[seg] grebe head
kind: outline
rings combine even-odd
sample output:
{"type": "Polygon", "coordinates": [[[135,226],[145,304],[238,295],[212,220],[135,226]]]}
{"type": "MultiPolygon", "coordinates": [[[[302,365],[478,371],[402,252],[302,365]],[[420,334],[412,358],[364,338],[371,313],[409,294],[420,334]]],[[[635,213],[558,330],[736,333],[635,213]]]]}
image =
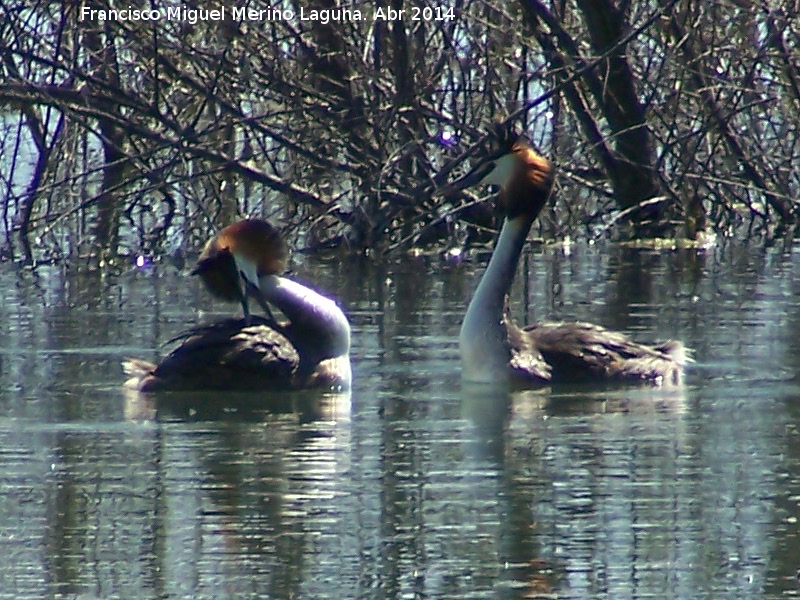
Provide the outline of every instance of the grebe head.
{"type": "Polygon", "coordinates": [[[242,285],[234,257],[229,248],[215,248],[212,244],[216,242],[216,237],[208,242],[197,264],[191,272],[192,275],[198,275],[213,296],[229,302],[238,302],[244,300],[244,289],[242,285]]]}
{"type": "Polygon", "coordinates": [[[286,248],[278,230],[267,222],[259,219],[246,219],[226,227],[207,243],[196,265],[190,274],[199,275],[211,293],[221,299],[232,302],[243,302],[247,294],[248,286],[258,289],[258,277],[265,275],[283,273],[286,267],[286,248]]]}
{"type": "Polygon", "coordinates": [[[554,171],[551,163],[535,151],[525,138],[517,134],[509,127],[496,123],[490,132],[480,162],[469,172],[447,188],[463,189],[477,185],[496,185],[500,187],[499,203],[509,219],[524,214],[534,218],[547,201],[553,184],[554,171]]]}

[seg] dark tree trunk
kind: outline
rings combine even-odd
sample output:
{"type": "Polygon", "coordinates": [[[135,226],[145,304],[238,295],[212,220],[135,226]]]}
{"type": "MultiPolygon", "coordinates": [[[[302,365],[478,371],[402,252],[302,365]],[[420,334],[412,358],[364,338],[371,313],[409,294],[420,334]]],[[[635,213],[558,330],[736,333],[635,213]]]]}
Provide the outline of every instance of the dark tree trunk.
{"type": "Polygon", "coordinates": [[[612,133],[613,159],[605,164],[618,206],[631,212],[627,218],[634,225],[634,235],[638,237],[674,235],[674,227],[669,222],[671,204],[664,202],[646,202],[661,192],[653,159],[652,140],[646,124],[645,108],[639,100],[634,75],[626,57],[626,44],[618,45],[626,33],[627,25],[625,15],[612,0],[579,0],[578,5],[584,16],[593,49],[597,55],[607,55],[607,59],[598,66],[602,87],[594,86],[593,94],[612,133]]]}
{"type": "MultiPolygon", "coordinates": [[[[98,123],[104,160],[102,188],[96,200],[97,216],[94,232],[100,258],[117,255],[118,249],[118,235],[120,207],[118,197],[118,190],[124,179],[126,164],[126,157],[123,151],[125,139],[125,133],[114,120],[98,117],[98,123]]],[[[88,52],[89,71],[96,80],[110,83],[115,88],[119,88],[119,78],[116,69],[116,51],[112,35],[103,30],[105,21],[86,22],[84,38],[88,52]]],[[[111,99],[102,101],[100,108],[106,113],[113,115],[118,114],[118,107],[111,99]]]]}
{"type": "MultiPolygon", "coordinates": [[[[622,45],[613,50],[605,61],[599,67],[604,84],[596,98],[613,134],[614,162],[610,165],[609,172],[617,201],[622,208],[630,208],[658,194],[658,186],[652,160],[652,146],[645,119],[645,109],[639,101],[635,84],[635,79],[625,56],[626,46],[622,45]]],[[[584,15],[593,49],[597,55],[603,55],[612,50],[626,32],[626,24],[624,16],[610,0],[583,0],[578,3],[584,15]]]]}

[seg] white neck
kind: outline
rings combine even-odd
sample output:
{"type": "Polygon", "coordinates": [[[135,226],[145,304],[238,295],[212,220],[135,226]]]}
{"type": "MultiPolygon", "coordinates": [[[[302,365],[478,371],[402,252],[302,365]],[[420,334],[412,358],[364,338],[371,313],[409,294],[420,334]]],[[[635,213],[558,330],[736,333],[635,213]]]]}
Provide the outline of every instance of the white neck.
{"type": "Polygon", "coordinates": [[[279,308],[286,316],[294,327],[301,327],[307,332],[319,332],[318,342],[321,347],[317,349],[323,357],[332,358],[348,355],[350,347],[350,328],[348,320],[336,302],[297,282],[277,275],[266,275],[258,278],[258,286],[265,299],[279,308]]]}
{"type": "Polygon", "coordinates": [[[242,288],[243,295],[246,291],[245,281],[253,285],[258,285],[257,264],[253,261],[245,257],[238,253],[234,253],[234,259],[238,273],[240,274],[244,281],[240,279],[239,283],[242,288]]]}
{"type": "Polygon", "coordinates": [[[522,249],[533,220],[523,215],[504,222],[493,254],[467,310],[461,329],[459,341],[463,376],[467,380],[488,382],[499,381],[508,378],[508,362],[510,358],[506,337],[507,333],[503,321],[505,300],[514,278],[522,249]]]}

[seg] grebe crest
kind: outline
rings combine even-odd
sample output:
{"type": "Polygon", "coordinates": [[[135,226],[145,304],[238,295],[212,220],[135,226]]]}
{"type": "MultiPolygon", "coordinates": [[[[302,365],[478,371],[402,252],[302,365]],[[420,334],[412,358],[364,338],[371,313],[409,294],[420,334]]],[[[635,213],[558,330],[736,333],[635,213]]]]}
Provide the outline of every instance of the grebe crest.
{"type": "Polygon", "coordinates": [[[226,227],[217,235],[207,242],[195,268],[191,271],[191,275],[199,275],[208,290],[219,299],[230,302],[241,302],[246,320],[250,318],[247,306],[247,296],[251,295],[268,311],[263,300],[257,292],[259,288],[259,278],[264,276],[283,273],[286,267],[287,249],[278,230],[266,221],[259,219],[246,219],[226,227]]]}
{"type": "Polygon", "coordinates": [[[482,168],[489,170],[479,183],[485,185],[496,185],[500,187],[499,204],[510,220],[522,214],[535,218],[548,200],[554,180],[554,170],[551,162],[538,153],[524,136],[517,134],[511,128],[496,124],[490,134],[490,146],[487,164],[482,168]]]}

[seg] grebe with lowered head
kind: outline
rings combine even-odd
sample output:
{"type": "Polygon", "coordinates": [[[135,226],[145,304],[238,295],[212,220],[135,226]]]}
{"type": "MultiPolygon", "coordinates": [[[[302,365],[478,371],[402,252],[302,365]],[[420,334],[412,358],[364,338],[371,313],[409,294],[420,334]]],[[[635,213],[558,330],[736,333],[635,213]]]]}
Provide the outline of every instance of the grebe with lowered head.
{"type": "Polygon", "coordinates": [[[258,290],[258,279],[261,275],[282,273],[286,269],[287,250],[278,230],[266,221],[259,219],[246,219],[225,227],[222,231],[207,242],[197,264],[190,274],[199,276],[212,295],[224,301],[241,303],[244,318],[249,324],[250,318],[248,297],[253,297],[271,318],[271,311],[258,290]]]}
{"type": "Polygon", "coordinates": [[[553,168],[550,162],[534,151],[527,142],[509,129],[497,126],[490,137],[492,147],[489,158],[447,188],[463,189],[476,183],[499,185],[499,204],[506,212],[493,254],[467,310],[460,332],[459,342],[464,380],[527,386],[581,381],[638,382],[656,385],[676,385],[681,383],[683,368],[688,359],[682,343],[674,340],[653,347],[636,343],[623,334],[590,323],[542,322],[522,329],[511,321],[507,304],[507,297],[515,275],[523,246],[534,220],[549,198],[553,181],[553,168]]]}
{"type": "Polygon", "coordinates": [[[277,230],[264,220],[248,219],[225,228],[207,244],[193,273],[200,275],[208,289],[218,298],[243,304],[244,319],[231,319],[195,328],[176,338],[182,343],[157,365],[134,359],[126,361],[123,366],[130,378],[125,386],[141,391],[224,390],[273,391],[309,389],[345,390],[351,383],[349,322],[336,302],[308,287],[281,275],[285,266],[286,251],[277,230]],[[248,297],[254,297],[268,314],[268,318],[252,317],[247,306],[248,297]],[[278,323],[269,312],[268,303],[280,309],[288,321],[278,323]]]}

